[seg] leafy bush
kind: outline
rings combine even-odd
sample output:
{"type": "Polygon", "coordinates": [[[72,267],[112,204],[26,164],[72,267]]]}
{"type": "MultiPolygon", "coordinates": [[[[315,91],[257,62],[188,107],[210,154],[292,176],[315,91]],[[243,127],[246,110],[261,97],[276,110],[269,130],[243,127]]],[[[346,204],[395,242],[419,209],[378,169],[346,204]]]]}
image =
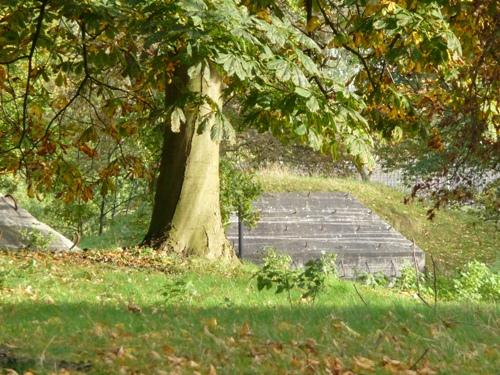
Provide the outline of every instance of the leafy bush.
{"type": "Polygon", "coordinates": [[[52,234],[45,234],[38,230],[34,229],[24,229],[20,231],[22,241],[25,245],[27,249],[36,250],[46,250],[54,238],[52,234]]]}
{"type": "Polygon", "coordinates": [[[486,186],[476,197],[476,201],[480,204],[483,209],[480,212],[481,216],[486,220],[490,220],[500,224],[500,179],[497,178],[486,186]]]}
{"type": "Polygon", "coordinates": [[[264,259],[264,266],[256,273],[258,290],[269,289],[276,287],[276,294],[287,292],[289,303],[292,304],[292,299],[291,292],[297,289],[300,293],[300,299],[304,301],[315,301],[317,296],[325,286],[326,281],[328,277],[336,276],[336,271],[335,264],[336,254],[330,254],[324,255],[319,259],[311,260],[305,264],[303,268],[292,268],[292,261],[289,255],[279,254],[275,251],[271,249],[264,259]]]}
{"type": "MultiPolygon", "coordinates": [[[[483,263],[476,261],[471,261],[459,272],[457,276],[452,278],[436,275],[436,287],[438,294],[441,299],[450,300],[465,299],[473,301],[500,301],[500,275],[491,270],[483,263]]],[[[400,277],[396,279],[395,286],[401,290],[406,291],[416,291],[420,289],[421,294],[426,295],[433,295],[433,290],[434,276],[431,278],[420,272],[416,272],[414,267],[409,265],[402,268],[400,277]]]]}
{"type": "Polygon", "coordinates": [[[402,267],[400,276],[396,279],[395,286],[401,290],[406,291],[415,291],[419,288],[422,293],[430,292],[431,289],[427,286],[427,281],[424,274],[418,271],[416,271],[414,266],[407,264],[402,267]]]}
{"type": "Polygon", "coordinates": [[[479,301],[500,301],[500,275],[491,271],[485,264],[477,261],[472,261],[466,265],[457,278],[453,282],[454,291],[458,298],[479,301]]]}
{"type": "Polygon", "coordinates": [[[223,223],[227,226],[231,213],[239,213],[244,224],[250,227],[256,224],[259,218],[258,211],[255,210],[252,203],[262,192],[262,187],[257,181],[254,175],[248,172],[243,172],[232,159],[223,158],[220,164],[220,193],[221,211],[223,223]]]}

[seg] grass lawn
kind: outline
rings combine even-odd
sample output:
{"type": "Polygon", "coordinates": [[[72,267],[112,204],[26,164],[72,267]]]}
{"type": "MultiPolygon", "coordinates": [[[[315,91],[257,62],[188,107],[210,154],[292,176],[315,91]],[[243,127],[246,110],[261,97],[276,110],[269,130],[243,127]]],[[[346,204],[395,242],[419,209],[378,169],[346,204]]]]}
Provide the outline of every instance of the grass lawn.
{"type": "Polygon", "coordinates": [[[442,272],[451,271],[475,258],[500,270],[500,230],[494,223],[481,220],[471,212],[457,209],[447,209],[438,211],[436,216],[431,222],[427,219],[426,214],[427,208],[423,203],[415,202],[407,205],[403,203],[404,193],[378,183],[365,183],[360,181],[343,178],[335,179],[331,178],[295,176],[287,172],[282,172],[278,170],[260,171],[259,178],[266,192],[301,191],[337,191],[348,192],[392,225],[406,237],[413,241],[429,255],[433,255],[442,272]]]}
{"type": "Polygon", "coordinates": [[[314,305],[298,301],[291,307],[284,295],[275,295],[272,291],[258,292],[252,276],[255,266],[173,260],[158,254],[129,255],[121,252],[102,252],[58,256],[28,253],[0,253],[0,368],[14,368],[20,374],[31,369],[32,373],[153,374],[183,373],[220,374],[270,374],[301,373],[346,374],[352,373],[409,374],[495,374],[500,366],[500,308],[494,304],[452,303],[438,302],[436,312],[412,297],[387,290],[357,286],[367,305],[362,302],[350,282],[332,280],[314,305]]]}

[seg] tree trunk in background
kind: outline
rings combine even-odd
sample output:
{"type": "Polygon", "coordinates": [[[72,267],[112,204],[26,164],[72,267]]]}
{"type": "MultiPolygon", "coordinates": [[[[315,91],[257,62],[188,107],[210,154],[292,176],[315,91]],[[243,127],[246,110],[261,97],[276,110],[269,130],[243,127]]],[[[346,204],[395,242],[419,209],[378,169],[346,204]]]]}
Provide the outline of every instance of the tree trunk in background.
{"type": "MultiPolygon", "coordinates": [[[[202,116],[212,111],[207,104],[200,107],[190,106],[184,108],[186,123],[181,125],[180,132],[173,132],[168,124],[164,132],[164,140],[152,216],[148,232],[143,242],[144,245],[166,249],[184,255],[196,255],[208,258],[233,257],[234,253],[226,239],[222,224],[219,197],[219,144],[211,139],[210,132],[211,124],[205,127],[205,131],[201,134],[197,131],[195,123],[197,116],[202,116]]],[[[213,68],[208,82],[200,76],[189,78],[186,72],[178,73],[167,89],[167,105],[174,103],[177,95],[190,91],[206,95],[221,106],[221,79],[213,68]]]]}
{"type": "Polygon", "coordinates": [[[371,177],[371,174],[366,167],[367,166],[361,165],[357,164],[359,163],[354,163],[355,166],[357,170],[361,177],[362,181],[367,182],[369,182],[371,177]]]}
{"type": "Polygon", "coordinates": [[[104,223],[106,214],[105,211],[105,204],[106,200],[104,194],[101,198],[101,201],[99,215],[99,225],[98,234],[100,237],[103,233],[104,223]]]}

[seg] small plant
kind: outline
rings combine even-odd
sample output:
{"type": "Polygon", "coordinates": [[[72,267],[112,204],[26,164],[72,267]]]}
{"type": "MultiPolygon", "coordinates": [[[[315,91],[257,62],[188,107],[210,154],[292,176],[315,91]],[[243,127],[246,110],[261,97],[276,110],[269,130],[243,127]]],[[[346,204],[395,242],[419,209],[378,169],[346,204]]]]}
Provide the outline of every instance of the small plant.
{"type": "Polygon", "coordinates": [[[368,286],[375,287],[380,286],[384,287],[386,286],[390,286],[390,279],[382,272],[370,273],[364,272],[358,275],[357,276],[357,280],[368,286]]]}
{"type": "Polygon", "coordinates": [[[193,298],[197,296],[198,292],[191,281],[186,281],[181,279],[177,280],[168,279],[166,283],[161,291],[161,294],[164,298],[166,303],[175,302],[191,302],[193,298]]]}
{"type": "Polygon", "coordinates": [[[292,306],[292,297],[291,292],[294,290],[300,290],[300,300],[315,302],[317,296],[325,286],[326,281],[328,277],[332,277],[336,275],[335,260],[337,255],[333,254],[324,255],[319,259],[311,260],[305,264],[303,268],[293,269],[291,266],[292,262],[290,256],[283,254],[279,254],[275,251],[271,249],[264,259],[264,266],[254,275],[257,279],[257,287],[259,291],[276,287],[276,294],[287,292],[288,300],[292,306]]]}
{"type": "Polygon", "coordinates": [[[25,245],[26,249],[35,250],[47,250],[47,249],[54,238],[52,234],[46,234],[38,230],[34,229],[24,229],[20,231],[22,241],[25,245]]]}
{"type": "Polygon", "coordinates": [[[255,226],[259,218],[259,212],[253,206],[253,202],[259,197],[262,192],[262,188],[256,179],[254,174],[247,171],[243,172],[236,164],[233,160],[226,158],[222,158],[220,165],[220,196],[222,220],[225,225],[228,225],[231,213],[237,213],[240,217],[245,225],[249,227],[255,226]]]}
{"type": "Polygon", "coordinates": [[[418,289],[425,294],[432,292],[431,288],[426,285],[426,280],[425,275],[421,272],[416,270],[414,266],[407,264],[402,267],[400,276],[396,279],[395,286],[403,291],[418,291],[418,289]]]}
{"type": "Polygon", "coordinates": [[[458,298],[479,301],[500,301],[500,275],[492,271],[483,263],[476,261],[472,261],[467,264],[456,279],[453,280],[453,288],[458,298]]]}

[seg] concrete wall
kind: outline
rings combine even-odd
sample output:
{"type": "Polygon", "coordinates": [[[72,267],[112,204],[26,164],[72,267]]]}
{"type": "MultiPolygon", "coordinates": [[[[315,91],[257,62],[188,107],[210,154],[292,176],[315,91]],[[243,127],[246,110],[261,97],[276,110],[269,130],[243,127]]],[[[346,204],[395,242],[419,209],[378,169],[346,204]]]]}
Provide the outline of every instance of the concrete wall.
{"type": "MultiPolygon", "coordinates": [[[[276,193],[263,195],[254,205],[260,210],[260,221],[254,229],[244,228],[243,258],[257,263],[261,262],[268,246],[291,255],[293,260],[298,265],[302,265],[309,260],[330,252],[336,253],[339,276],[353,277],[358,273],[367,272],[371,273],[382,272],[389,276],[399,275],[402,265],[416,263],[421,270],[424,266],[424,252],[404,237],[369,209],[365,207],[348,194],[344,193],[276,193]]],[[[238,237],[237,218],[233,217],[227,232],[230,239],[238,252],[238,237]]]]}

